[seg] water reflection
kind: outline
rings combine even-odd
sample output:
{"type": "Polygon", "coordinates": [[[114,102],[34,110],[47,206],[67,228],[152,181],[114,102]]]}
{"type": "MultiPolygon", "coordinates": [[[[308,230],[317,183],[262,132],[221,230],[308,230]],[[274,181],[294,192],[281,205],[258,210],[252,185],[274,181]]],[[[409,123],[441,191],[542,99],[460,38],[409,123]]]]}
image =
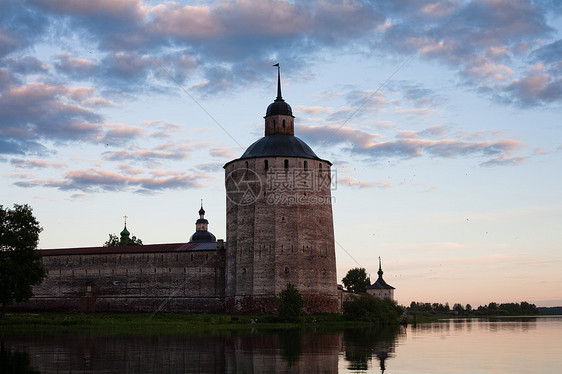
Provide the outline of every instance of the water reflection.
{"type": "Polygon", "coordinates": [[[338,359],[342,353],[350,370],[367,370],[375,357],[383,373],[388,359],[393,356],[398,329],[384,329],[366,328],[324,333],[304,332],[298,329],[286,330],[266,334],[257,332],[227,336],[209,337],[170,336],[150,337],[90,337],[16,336],[4,339],[2,343],[2,359],[0,363],[0,372],[27,372],[23,370],[11,371],[5,369],[14,365],[25,366],[32,372],[56,373],[77,371],[85,373],[139,373],[143,372],[162,373],[214,373],[221,372],[238,373],[298,373],[321,372],[332,373],[338,371],[338,359]]]}
{"type": "Polygon", "coordinates": [[[146,336],[128,337],[13,335],[0,337],[0,373],[64,373],[69,372],[94,373],[264,373],[409,372],[425,371],[439,373],[466,373],[484,368],[491,373],[532,370],[542,368],[541,372],[552,373],[562,372],[559,361],[562,350],[557,342],[562,333],[562,319],[511,319],[496,320],[458,319],[413,326],[385,329],[374,328],[346,329],[342,331],[314,331],[297,329],[261,332],[257,330],[220,336],[146,336]]]}
{"type": "Polygon", "coordinates": [[[15,352],[7,349],[3,343],[0,343],[0,373],[10,373],[33,374],[39,374],[40,372],[32,369],[30,365],[30,360],[28,352],[15,352]]]}
{"type": "Polygon", "coordinates": [[[350,329],[344,331],[343,337],[345,353],[344,357],[349,362],[348,369],[354,371],[364,371],[369,369],[369,365],[372,361],[374,355],[379,362],[381,372],[384,373],[386,366],[386,360],[394,356],[396,340],[400,330],[400,327],[389,327],[384,329],[371,327],[372,328],[350,329]]]}

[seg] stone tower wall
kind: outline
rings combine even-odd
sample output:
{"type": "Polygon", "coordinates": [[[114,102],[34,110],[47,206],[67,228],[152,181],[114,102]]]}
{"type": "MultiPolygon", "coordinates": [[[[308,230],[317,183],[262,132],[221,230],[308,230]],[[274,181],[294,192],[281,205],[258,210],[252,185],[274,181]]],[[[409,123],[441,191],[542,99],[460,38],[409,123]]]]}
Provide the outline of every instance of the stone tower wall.
{"type": "Polygon", "coordinates": [[[305,310],[309,312],[339,312],[331,199],[330,162],[320,160],[294,157],[259,157],[257,158],[236,160],[226,165],[227,213],[227,233],[226,306],[228,311],[255,312],[273,311],[275,307],[275,297],[291,282],[305,298],[305,310]],[[238,200],[229,192],[248,187],[253,193],[254,199],[238,200]]]}

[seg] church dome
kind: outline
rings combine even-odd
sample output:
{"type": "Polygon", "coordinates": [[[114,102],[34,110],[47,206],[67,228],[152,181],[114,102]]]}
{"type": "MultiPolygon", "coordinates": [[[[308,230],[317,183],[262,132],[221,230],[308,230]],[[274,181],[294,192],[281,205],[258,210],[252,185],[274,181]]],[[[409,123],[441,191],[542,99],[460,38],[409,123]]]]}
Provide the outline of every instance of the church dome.
{"type": "Polygon", "coordinates": [[[122,231],[121,231],[120,235],[121,237],[126,236],[126,237],[130,236],[130,232],[127,230],[126,225],[122,231]]]}
{"type": "Polygon", "coordinates": [[[196,231],[191,237],[189,241],[190,242],[216,242],[216,238],[213,234],[208,231],[196,231]]]}

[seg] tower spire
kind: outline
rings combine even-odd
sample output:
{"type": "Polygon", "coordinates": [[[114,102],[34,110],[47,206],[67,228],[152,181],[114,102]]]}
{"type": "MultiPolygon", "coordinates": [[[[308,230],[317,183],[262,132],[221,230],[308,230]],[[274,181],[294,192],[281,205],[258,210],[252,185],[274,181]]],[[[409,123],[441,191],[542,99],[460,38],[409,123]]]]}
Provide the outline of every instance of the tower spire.
{"type": "Polygon", "coordinates": [[[379,269],[377,273],[378,273],[380,279],[381,278],[382,278],[383,273],[381,263],[381,259],[379,255],[379,269]]]}
{"type": "Polygon", "coordinates": [[[281,90],[280,73],[280,67],[279,63],[272,65],[275,66],[278,68],[278,78],[277,93],[277,97],[275,101],[284,101],[282,97],[281,90]]]}

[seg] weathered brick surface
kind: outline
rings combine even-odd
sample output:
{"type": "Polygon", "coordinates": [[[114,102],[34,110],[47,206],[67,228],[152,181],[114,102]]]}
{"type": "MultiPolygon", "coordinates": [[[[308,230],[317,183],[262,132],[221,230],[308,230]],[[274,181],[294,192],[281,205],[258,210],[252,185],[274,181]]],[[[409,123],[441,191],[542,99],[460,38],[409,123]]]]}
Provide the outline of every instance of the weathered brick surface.
{"type": "Polygon", "coordinates": [[[157,309],[169,311],[195,311],[199,312],[224,310],[224,298],[225,280],[224,276],[225,258],[225,250],[159,253],[96,254],[82,255],[77,254],[44,256],[43,261],[48,274],[42,284],[34,288],[35,297],[28,302],[15,305],[19,309],[38,309],[45,310],[54,309],[79,310],[90,307],[97,311],[152,311],[157,309]]]}
{"type": "Polygon", "coordinates": [[[227,193],[241,186],[255,186],[255,181],[259,179],[261,188],[252,188],[256,192],[256,200],[243,204],[227,197],[227,244],[228,242],[226,277],[227,288],[225,293],[227,310],[236,312],[274,311],[274,297],[290,283],[294,284],[305,298],[307,312],[339,312],[337,288],[335,254],[330,184],[330,162],[294,157],[259,157],[250,159],[238,159],[225,166],[227,193]],[[300,172],[305,170],[313,175],[315,185],[296,187],[293,180],[285,183],[293,183],[293,187],[273,186],[285,177],[295,179],[294,169],[300,172]],[[233,181],[243,181],[238,186],[232,185],[233,181]]]}

